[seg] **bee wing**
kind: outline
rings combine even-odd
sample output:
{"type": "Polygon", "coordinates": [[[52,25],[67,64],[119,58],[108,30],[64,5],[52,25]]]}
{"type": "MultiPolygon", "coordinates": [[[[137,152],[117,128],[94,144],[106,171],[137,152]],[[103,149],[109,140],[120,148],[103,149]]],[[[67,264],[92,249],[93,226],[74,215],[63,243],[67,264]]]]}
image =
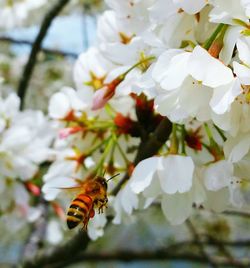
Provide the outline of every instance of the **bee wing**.
{"type": "Polygon", "coordinates": [[[54,187],[52,188],[63,190],[76,190],[82,188],[82,185],[75,185],[77,186],[67,187],[54,187]]]}
{"type": "Polygon", "coordinates": [[[79,193],[82,188],[82,186],[80,185],[75,185],[77,186],[67,187],[56,187],[54,188],[59,189],[61,190],[67,194],[70,196],[68,197],[73,197],[75,195],[79,193]]]}
{"type": "Polygon", "coordinates": [[[72,178],[77,184],[77,185],[66,187],[60,187],[54,186],[56,187],[52,187],[50,188],[65,190],[78,190],[82,188],[85,182],[77,178],[72,178]]]}

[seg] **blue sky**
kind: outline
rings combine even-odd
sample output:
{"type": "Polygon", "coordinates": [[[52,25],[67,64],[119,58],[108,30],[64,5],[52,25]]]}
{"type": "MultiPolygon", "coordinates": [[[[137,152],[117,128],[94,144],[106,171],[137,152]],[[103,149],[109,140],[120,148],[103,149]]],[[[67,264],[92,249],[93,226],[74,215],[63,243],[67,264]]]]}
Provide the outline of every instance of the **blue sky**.
{"type": "MultiPolygon", "coordinates": [[[[48,48],[52,48],[69,52],[77,53],[78,54],[86,49],[86,43],[84,31],[84,22],[85,20],[87,31],[87,38],[89,45],[93,44],[95,40],[96,32],[96,22],[95,18],[90,16],[86,16],[84,21],[82,15],[74,14],[70,16],[64,16],[56,18],[53,23],[43,43],[43,47],[48,48]]],[[[31,26],[33,27],[15,29],[8,32],[3,35],[5,35],[13,37],[17,39],[33,41],[38,32],[39,26],[31,26]]],[[[28,52],[30,48],[25,45],[13,45],[13,51],[17,53],[23,53],[28,52]]]]}

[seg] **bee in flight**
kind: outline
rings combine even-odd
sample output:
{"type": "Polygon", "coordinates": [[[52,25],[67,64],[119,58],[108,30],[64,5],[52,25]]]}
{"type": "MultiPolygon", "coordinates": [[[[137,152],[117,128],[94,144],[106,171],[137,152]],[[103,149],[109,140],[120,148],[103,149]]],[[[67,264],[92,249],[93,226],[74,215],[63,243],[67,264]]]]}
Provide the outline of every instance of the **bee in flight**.
{"type": "Polygon", "coordinates": [[[108,181],[104,177],[98,176],[92,179],[89,179],[83,182],[81,182],[80,186],[74,187],[72,188],[79,188],[80,190],[79,194],[73,199],[69,208],[67,212],[67,225],[69,229],[72,229],[79,225],[82,221],[85,231],[86,230],[90,218],[93,218],[95,214],[95,208],[97,208],[99,213],[103,213],[103,209],[108,206],[107,205],[108,200],[107,195],[107,182],[119,174],[112,176],[108,181]]]}

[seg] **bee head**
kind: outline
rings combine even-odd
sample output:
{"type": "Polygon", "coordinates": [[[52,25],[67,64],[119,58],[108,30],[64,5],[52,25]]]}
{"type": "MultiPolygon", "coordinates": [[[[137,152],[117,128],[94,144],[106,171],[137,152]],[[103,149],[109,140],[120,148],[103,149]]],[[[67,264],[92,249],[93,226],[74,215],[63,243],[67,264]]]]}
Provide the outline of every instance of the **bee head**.
{"type": "Polygon", "coordinates": [[[107,180],[103,177],[100,176],[96,177],[96,181],[100,184],[107,190],[107,182],[114,178],[115,177],[121,174],[119,174],[119,173],[111,177],[107,180]]]}
{"type": "Polygon", "coordinates": [[[99,175],[96,179],[97,182],[103,187],[107,190],[107,182],[105,178],[100,176],[99,175]]]}

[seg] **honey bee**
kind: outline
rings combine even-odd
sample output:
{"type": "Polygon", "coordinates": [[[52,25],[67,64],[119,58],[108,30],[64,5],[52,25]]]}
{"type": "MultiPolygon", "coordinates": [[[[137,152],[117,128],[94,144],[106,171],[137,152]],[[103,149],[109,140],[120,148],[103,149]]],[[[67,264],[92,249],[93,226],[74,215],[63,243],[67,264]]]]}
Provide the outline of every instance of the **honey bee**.
{"type": "Polygon", "coordinates": [[[98,176],[93,179],[90,179],[80,183],[81,185],[73,188],[79,188],[80,190],[79,194],[73,199],[67,212],[67,225],[69,229],[72,229],[79,225],[82,221],[85,231],[86,230],[90,218],[93,218],[95,214],[95,209],[97,208],[99,213],[103,213],[104,208],[107,207],[108,198],[107,197],[107,182],[119,174],[112,176],[108,181],[104,177],[98,176]]]}

